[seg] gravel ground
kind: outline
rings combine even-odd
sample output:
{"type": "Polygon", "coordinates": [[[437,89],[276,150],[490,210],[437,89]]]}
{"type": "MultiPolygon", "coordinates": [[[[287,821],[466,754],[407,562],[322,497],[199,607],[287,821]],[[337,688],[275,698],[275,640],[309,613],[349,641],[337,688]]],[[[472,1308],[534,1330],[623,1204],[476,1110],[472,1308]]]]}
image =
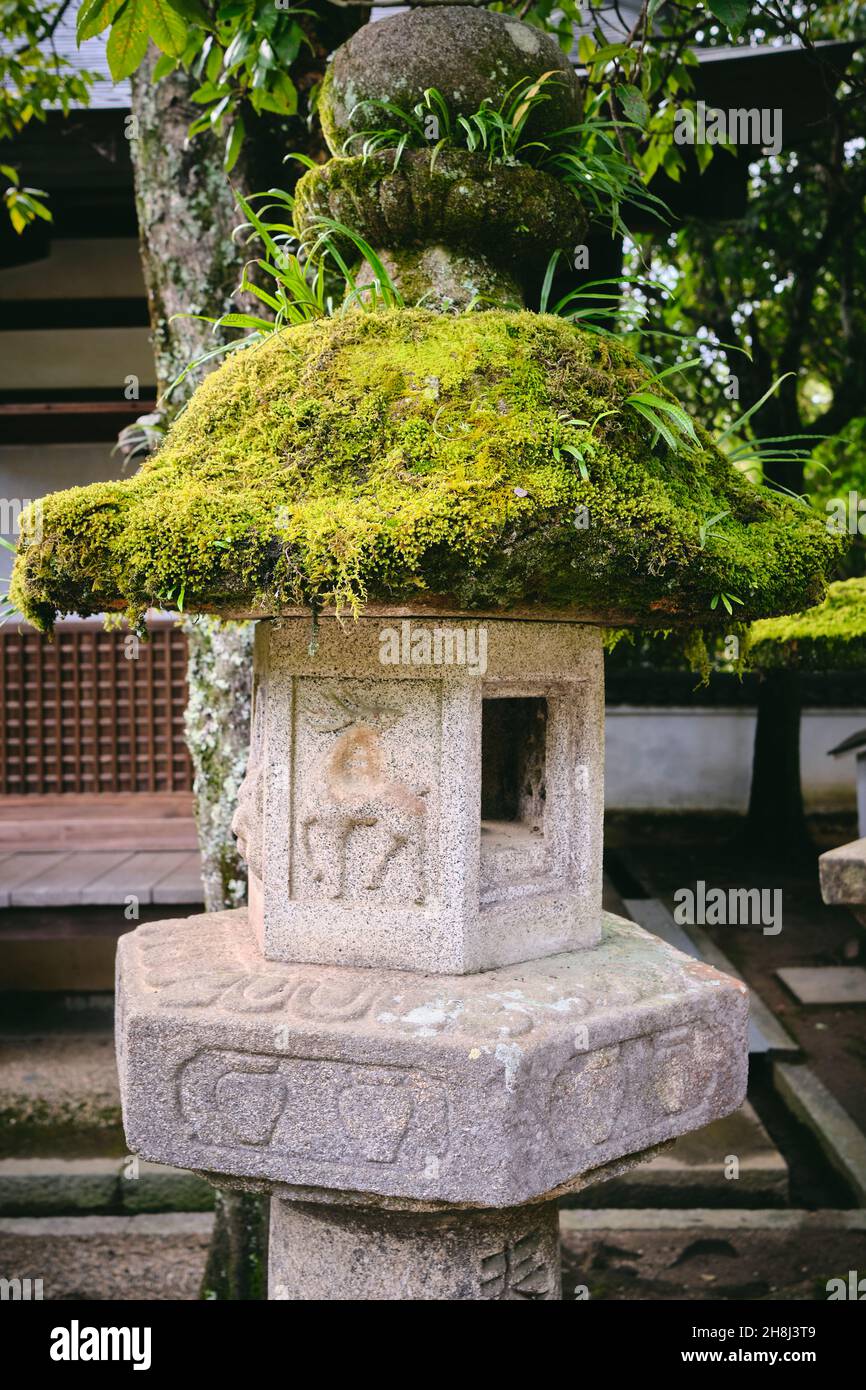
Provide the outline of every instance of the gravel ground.
{"type": "Polygon", "coordinates": [[[663,1300],[826,1301],[828,1278],[847,1278],[849,1270],[863,1269],[866,1238],[863,1231],[825,1230],[799,1231],[733,1230],[708,1227],[692,1231],[602,1230],[566,1234],[563,1241],[563,1300],[573,1300],[575,1285],[586,1285],[591,1300],[663,1300]]]}

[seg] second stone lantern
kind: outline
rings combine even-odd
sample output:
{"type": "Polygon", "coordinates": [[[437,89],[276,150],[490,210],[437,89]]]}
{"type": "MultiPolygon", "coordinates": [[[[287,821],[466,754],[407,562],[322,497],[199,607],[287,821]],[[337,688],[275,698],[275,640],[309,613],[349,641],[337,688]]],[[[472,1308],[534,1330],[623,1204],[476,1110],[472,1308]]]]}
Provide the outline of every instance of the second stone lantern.
{"type": "Polygon", "coordinates": [[[536,112],[539,140],[580,119],[581,90],[555,45],[536,30],[487,11],[445,8],[401,15],[365,28],[336,55],[323,97],[323,121],[335,159],[303,177],[295,207],[301,233],[339,219],[373,245],[397,285],[389,308],[358,309],[284,331],[233,357],[201,384],[160,451],[131,479],[49,496],[18,557],[12,593],[30,620],[47,628],[57,611],[145,610],[183,592],[186,609],[257,618],[250,764],[234,823],[249,869],[249,908],[142,926],[121,941],[118,959],[118,1055],[126,1132],[133,1152],[271,1194],[270,1297],[296,1299],[557,1299],[560,1289],[556,1199],[640,1161],[662,1144],[737,1108],[745,1093],[747,1004],[744,987],[602,909],[603,627],[701,625],[719,594],[737,594],[745,618],[803,608],[819,596],[837,547],[820,518],[738,474],[700,428],[670,443],[634,405],[648,372],[616,338],[583,333],[562,318],[483,304],[526,294],[551,250],[571,248],[587,222],[575,193],[542,170],[453,147],[353,155],[345,143],[390,102],[411,106],[435,85],[452,113],[503,102],[515,84],[556,80],[555,98],[536,112]]]}

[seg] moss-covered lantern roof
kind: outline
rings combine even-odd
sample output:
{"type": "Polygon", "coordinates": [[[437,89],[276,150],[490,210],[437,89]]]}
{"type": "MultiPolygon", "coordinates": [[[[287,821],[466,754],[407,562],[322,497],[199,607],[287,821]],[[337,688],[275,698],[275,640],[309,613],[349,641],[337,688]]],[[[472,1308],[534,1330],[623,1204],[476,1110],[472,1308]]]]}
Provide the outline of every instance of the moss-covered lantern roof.
{"type": "Polygon", "coordinates": [[[855,578],[831,583],[824,602],[806,611],[789,616],[760,620],[752,626],[748,653],[748,664],[761,669],[790,668],[825,671],[840,671],[866,668],[866,578],[855,578]]]}
{"type": "Polygon", "coordinates": [[[740,620],[802,609],[824,597],[825,577],[841,546],[818,515],[784,496],[758,488],[732,467],[698,426],[698,447],[671,448],[627,401],[648,373],[622,344],[547,315],[497,310],[453,316],[407,308],[341,315],[288,329],[232,356],[202,382],[156,454],[132,477],[50,494],[33,512],[16,561],[11,596],[29,619],[45,630],[59,613],[121,609],[136,617],[150,605],[265,617],[299,607],[438,604],[440,609],[554,613],[607,624],[675,625],[709,623],[716,594],[736,595],[740,620]]]}

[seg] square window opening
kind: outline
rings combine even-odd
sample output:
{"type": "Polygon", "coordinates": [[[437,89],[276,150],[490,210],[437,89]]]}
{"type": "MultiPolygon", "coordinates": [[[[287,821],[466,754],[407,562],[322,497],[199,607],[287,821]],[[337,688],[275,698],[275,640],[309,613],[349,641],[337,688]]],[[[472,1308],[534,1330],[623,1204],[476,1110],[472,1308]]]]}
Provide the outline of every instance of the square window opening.
{"type": "Polygon", "coordinates": [[[512,835],[543,835],[546,791],[546,741],[548,716],[547,701],[544,697],[503,697],[482,699],[481,819],[483,823],[493,823],[512,835]]]}

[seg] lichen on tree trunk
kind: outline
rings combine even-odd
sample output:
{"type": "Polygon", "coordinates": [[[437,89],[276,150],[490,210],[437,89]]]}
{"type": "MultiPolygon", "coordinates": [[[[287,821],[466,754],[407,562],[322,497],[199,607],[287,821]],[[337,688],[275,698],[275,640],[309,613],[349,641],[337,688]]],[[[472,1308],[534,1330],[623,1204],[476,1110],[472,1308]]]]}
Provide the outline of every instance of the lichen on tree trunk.
{"type": "Polygon", "coordinates": [[[269,1215],[267,1199],[241,1191],[227,1191],[218,1189],[216,1193],[214,1234],[210,1245],[201,1291],[203,1299],[225,1301],[253,1301],[266,1299],[268,1226],[269,1215]]]}
{"type": "Polygon", "coordinates": [[[246,871],[234,845],[230,824],[246,767],[249,741],[253,625],[248,623],[225,623],[215,619],[195,618],[184,623],[189,645],[189,697],[185,717],[186,735],[193,762],[195,806],[199,842],[202,850],[205,905],[209,911],[242,905],[246,899],[246,871]]]}

